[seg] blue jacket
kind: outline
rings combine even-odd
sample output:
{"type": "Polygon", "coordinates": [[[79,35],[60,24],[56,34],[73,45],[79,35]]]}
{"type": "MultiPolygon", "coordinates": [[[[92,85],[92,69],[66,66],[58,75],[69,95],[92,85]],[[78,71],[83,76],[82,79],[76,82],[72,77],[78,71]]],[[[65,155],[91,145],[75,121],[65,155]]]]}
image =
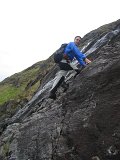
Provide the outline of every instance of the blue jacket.
{"type": "Polygon", "coordinates": [[[72,61],[75,57],[77,59],[80,64],[80,65],[85,66],[87,65],[85,64],[84,60],[86,57],[79,49],[74,42],[71,42],[66,46],[64,54],[68,56],[67,57],[72,61]]]}

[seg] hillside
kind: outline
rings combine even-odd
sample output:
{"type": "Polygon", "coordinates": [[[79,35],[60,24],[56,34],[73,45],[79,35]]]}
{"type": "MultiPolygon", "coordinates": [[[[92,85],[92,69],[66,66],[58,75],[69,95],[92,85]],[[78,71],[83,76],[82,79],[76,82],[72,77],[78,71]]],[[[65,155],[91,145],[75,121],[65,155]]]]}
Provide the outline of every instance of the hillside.
{"type": "Polygon", "coordinates": [[[120,160],[120,127],[119,123],[120,103],[120,76],[119,72],[120,68],[120,19],[118,21],[102,26],[84,36],[81,43],[80,48],[93,62],[85,68],[74,80],[73,76],[69,81],[69,89],[64,93],[62,87],[60,87],[57,93],[57,100],[54,101],[48,98],[49,91],[54,81],[54,77],[58,70],[58,67],[54,64],[52,55],[47,60],[39,62],[19,73],[17,73],[0,83],[0,152],[0,159],[3,160],[75,160],[94,160],[98,158],[101,160],[120,160]]]}
{"type": "Polygon", "coordinates": [[[50,58],[44,61],[37,62],[37,63],[28,68],[21,72],[15,74],[10,77],[6,78],[5,80],[0,83],[0,104],[4,104],[2,103],[6,102],[11,99],[15,99],[15,100],[20,98],[20,101],[22,97],[25,98],[27,98],[29,100],[32,96],[33,94],[40,85],[43,78],[49,71],[53,65],[53,61],[51,56],[50,58]]]}

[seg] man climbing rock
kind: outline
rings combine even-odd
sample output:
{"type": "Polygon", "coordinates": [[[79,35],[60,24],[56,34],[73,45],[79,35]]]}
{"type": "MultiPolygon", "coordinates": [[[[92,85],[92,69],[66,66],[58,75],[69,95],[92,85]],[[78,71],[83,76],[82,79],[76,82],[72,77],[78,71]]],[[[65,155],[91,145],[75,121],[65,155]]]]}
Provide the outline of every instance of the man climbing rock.
{"type": "Polygon", "coordinates": [[[60,71],[56,74],[55,80],[51,89],[50,92],[49,98],[54,99],[55,101],[56,97],[56,92],[59,86],[63,83],[65,87],[66,86],[67,86],[64,81],[65,77],[68,72],[68,71],[73,70],[75,70],[77,74],[81,72],[80,71],[78,67],[74,64],[72,63],[75,58],[81,66],[82,68],[87,67],[85,66],[91,62],[88,58],[86,58],[85,54],[84,54],[80,51],[78,47],[80,44],[81,38],[80,36],[76,36],[74,39],[74,42],[72,42],[68,43],[66,47],[65,48],[62,60],[58,63],[59,67],[60,67],[60,71]]]}

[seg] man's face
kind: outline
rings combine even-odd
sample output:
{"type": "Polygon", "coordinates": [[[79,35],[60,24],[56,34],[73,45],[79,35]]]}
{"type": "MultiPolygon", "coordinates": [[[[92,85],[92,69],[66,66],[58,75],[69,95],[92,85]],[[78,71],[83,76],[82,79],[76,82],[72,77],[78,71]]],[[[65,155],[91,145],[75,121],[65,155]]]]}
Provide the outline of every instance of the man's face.
{"type": "Polygon", "coordinates": [[[80,37],[76,37],[74,41],[77,46],[81,45],[80,44],[81,38],[80,37]]]}

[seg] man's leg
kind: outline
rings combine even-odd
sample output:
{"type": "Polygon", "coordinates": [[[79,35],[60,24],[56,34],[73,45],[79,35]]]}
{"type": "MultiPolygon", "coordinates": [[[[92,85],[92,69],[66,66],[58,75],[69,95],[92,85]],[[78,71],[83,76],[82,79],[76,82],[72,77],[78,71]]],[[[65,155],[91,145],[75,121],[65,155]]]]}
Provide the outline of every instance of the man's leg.
{"type": "Polygon", "coordinates": [[[73,69],[75,71],[73,75],[74,78],[82,71],[84,67],[80,65],[79,65],[77,61],[74,61],[70,63],[70,65],[73,69]]]}
{"type": "Polygon", "coordinates": [[[78,63],[79,62],[75,61],[70,63],[69,64],[72,69],[73,70],[70,70],[67,74],[65,78],[65,82],[69,81],[72,77],[76,77],[76,76],[78,73],[79,72],[80,74],[79,70],[78,66],[77,68],[78,63]]]}
{"type": "Polygon", "coordinates": [[[49,98],[54,99],[56,99],[56,92],[58,88],[62,83],[63,82],[68,71],[62,70],[60,70],[56,75],[55,80],[53,84],[52,88],[50,92],[49,98]]]}

